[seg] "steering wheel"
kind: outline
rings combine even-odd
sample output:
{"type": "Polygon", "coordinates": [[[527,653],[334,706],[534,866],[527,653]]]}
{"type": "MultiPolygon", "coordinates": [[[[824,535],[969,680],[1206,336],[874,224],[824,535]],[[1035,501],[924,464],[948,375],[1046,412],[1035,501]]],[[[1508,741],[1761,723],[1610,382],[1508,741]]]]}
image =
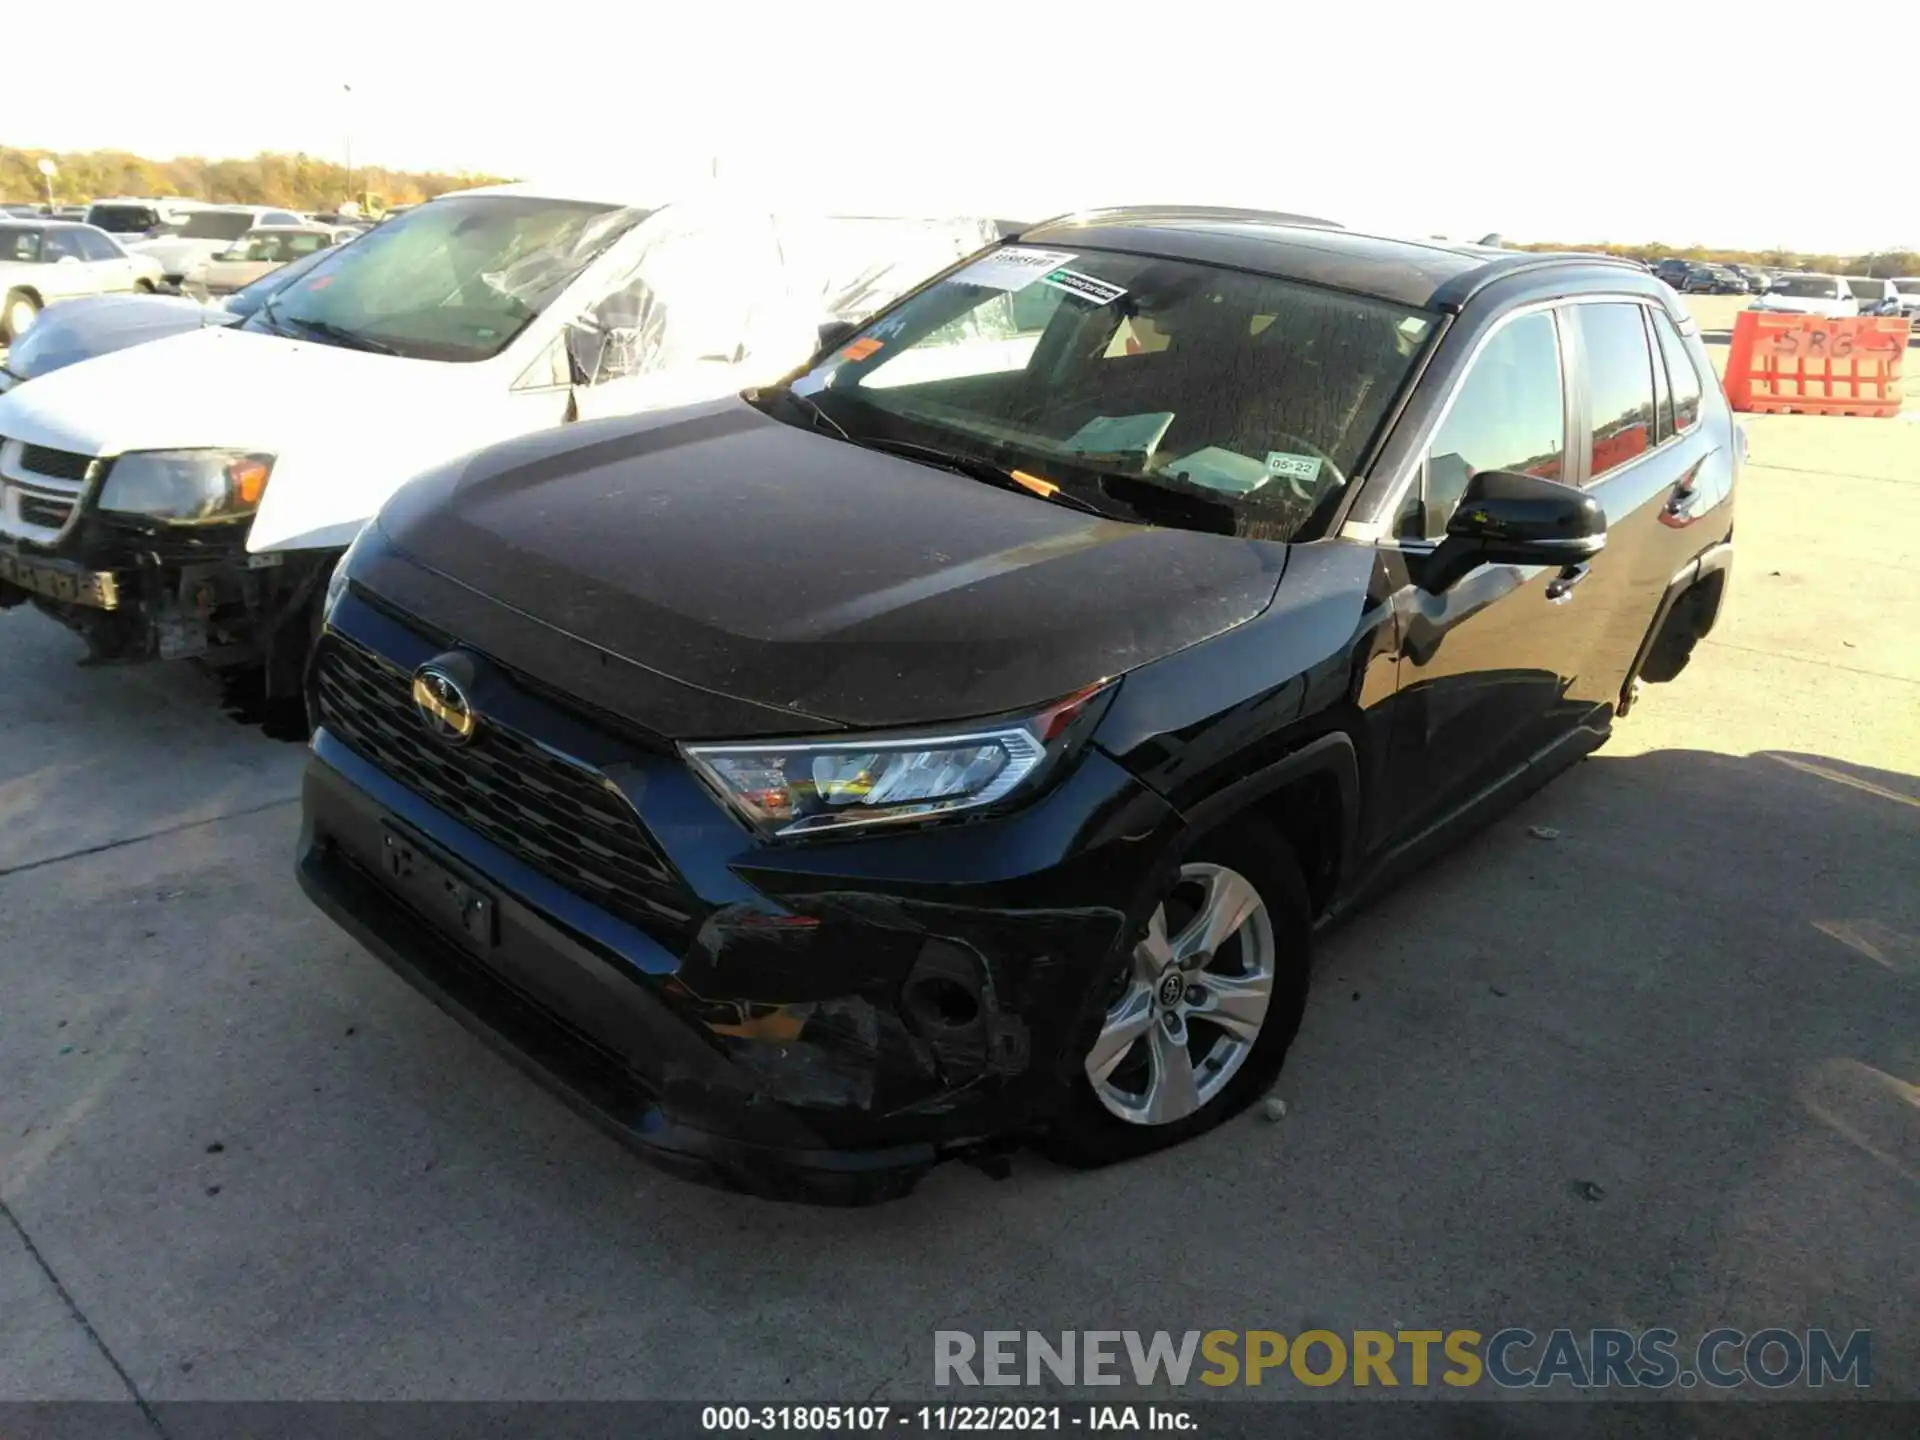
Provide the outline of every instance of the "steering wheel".
{"type": "Polygon", "coordinates": [[[1327,452],[1304,437],[1288,432],[1271,432],[1276,446],[1284,445],[1290,450],[1296,450],[1321,461],[1321,470],[1313,481],[1304,483],[1297,477],[1289,475],[1284,477],[1287,486],[1297,499],[1312,506],[1331,488],[1344,488],[1348,480],[1327,452]]]}

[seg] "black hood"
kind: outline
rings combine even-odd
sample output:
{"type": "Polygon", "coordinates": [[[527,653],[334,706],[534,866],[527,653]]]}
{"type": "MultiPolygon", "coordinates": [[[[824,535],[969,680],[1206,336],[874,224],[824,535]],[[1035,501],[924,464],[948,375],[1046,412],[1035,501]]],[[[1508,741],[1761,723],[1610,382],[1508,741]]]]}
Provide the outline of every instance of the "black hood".
{"type": "MultiPolygon", "coordinates": [[[[499,445],[410,484],[381,513],[385,537],[420,565],[610,655],[699,689],[810,718],[853,726],[904,725],[1021,710],[1140,666],[1254,618],[1271,602],[1288,552],[1279,544],[1115,522],[783,423],[734,398],[649,416],[579,424],[499,445]]],[[[674,718],[636,713],[631,718],[675,735],[674,718]]],[[[485,636],[460,637],[485,650],[485,636]]]]}

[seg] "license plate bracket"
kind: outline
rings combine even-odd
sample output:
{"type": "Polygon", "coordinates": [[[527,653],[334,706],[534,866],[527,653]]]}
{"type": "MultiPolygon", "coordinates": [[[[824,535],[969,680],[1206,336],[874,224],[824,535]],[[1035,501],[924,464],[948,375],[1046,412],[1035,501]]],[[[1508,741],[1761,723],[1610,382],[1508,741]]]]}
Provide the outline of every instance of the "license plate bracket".
{"type": "Polygon", "coordinates": [[[391,825],[383,825],[381,863],[389,881],[419,908],[474,948],[485,952],[498,944],[499,929],[497,903],[489,892],[466,881],[436,855],[425,843],[391,825]]]}
{"type": "Polygon", "coordinates": [[[91,572],[63,562],[35,561],[5,548],[0,548],[0,580],[53,600],[107,610],[118,609],[119,599],[116,578],[111,572],[91,572]]]}

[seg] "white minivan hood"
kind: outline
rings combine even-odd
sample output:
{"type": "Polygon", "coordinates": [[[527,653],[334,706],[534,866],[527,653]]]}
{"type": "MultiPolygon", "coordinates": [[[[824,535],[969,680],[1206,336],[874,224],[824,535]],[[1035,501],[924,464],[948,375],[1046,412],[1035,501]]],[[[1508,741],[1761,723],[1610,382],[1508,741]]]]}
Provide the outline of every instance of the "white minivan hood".
{"type": "Polygon", "coordinates": [[[0,396],[0,436],[72,452],[112,458],[128,451],[227,447],[275,455],[266,497],[248,535],[250,551],[346,545],[398,485],[422,470],[527,427],[510,412],[493,366],[411,360],[224,327],[193,331],[118,351],[59,370],[0,396]]]}

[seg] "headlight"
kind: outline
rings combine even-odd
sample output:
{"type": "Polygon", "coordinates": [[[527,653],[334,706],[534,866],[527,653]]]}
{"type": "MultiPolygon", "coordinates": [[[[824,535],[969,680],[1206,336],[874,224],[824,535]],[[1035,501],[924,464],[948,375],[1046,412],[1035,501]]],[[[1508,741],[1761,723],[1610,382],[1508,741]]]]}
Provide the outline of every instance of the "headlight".
{"type": "Polygon", "coordinates": [[[1091,730],[1113,689],[1102,683],[1030,715],[1002,722],[844,739],[802,739],[681,747],[693,770],[754,827],[771,836],[800,836],[864,826],[922,821],[993,805],[1027,791],[1091,730]]]}
{"type": "Polygon", "coordinates": [[[155,452],[131,452],[113,461],[99,503],[101,510],[179,523],[195,523],[221,521],[253,514],[261,501],[275,457],[271,455],[211,449],[155,452]]]}

